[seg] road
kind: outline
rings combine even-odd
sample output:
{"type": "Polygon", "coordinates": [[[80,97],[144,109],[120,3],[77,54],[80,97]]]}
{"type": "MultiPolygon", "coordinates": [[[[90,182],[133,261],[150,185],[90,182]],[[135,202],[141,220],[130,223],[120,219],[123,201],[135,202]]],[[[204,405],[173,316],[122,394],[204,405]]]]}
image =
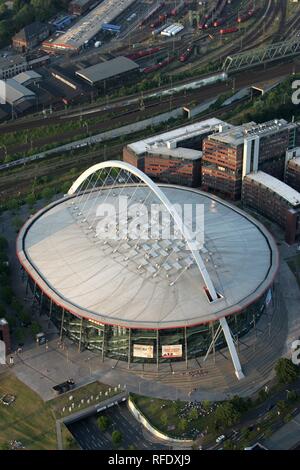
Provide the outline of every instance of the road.
{"type": "MultiPolygon", "coordinates": [[[[235,426],[234,431],[232,429],[224,432],[227,438],[232,440],[238,443],[241,437],[241,430],[247,428],[257,428],[261,422],[262,422],[269,412],[273,410],[277,403],[282,400],[286,400],[287,396],[287,390],[292,391],[296,391],[300,396],[300,379],[293,384],[287,386],[282,390],[272,395],[265,401],[260,405],[254,409],[246,413],[242,421],[239,425],[235,426]]],[[[277,432],[280,429],[286,424],[282,421],[278,421],[272,429],[273,433],[277,432]]],[[[212,442],[206,445],[208,449],[219,449],[223,447],[223,443],[216,445],[215,442],[212,442]]],[[[295,417],[300,411],[300,405],[293,410],[292,415],[295,417]]],[[[298,418],[299,424],[299,437],[300,435],[300,421],[298,418]]],[[[256,438],[254,443],[253,441],[251,445],[255,443],[258,440],[256,438]]]]}
{"type": "Polygon", "coordinates": [[[128,409],[126,403],[113,407],[106,411],[101,413],[109,418],[110,426],[106,432],[102,432],[97,425],[97,417],[100,415],[95,415],[68,425],[68,428],[75,438],[80,446],[84,450],[113,450],[111,438],[111,433],[115,430],[120,431],[123,437],[122,448],[126,449],[130,446],[134,446],[138,450],[159,450],[168,449],[168,446],[158,443],[153,443],[144,432],[142,425],[137,422],[128,409]]]}

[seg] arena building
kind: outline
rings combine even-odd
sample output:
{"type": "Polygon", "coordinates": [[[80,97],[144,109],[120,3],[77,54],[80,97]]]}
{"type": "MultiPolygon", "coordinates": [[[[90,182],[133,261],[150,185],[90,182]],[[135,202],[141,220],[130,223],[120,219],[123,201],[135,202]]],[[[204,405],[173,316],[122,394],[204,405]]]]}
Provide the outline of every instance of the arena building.
{"type": "Polygon", "coordinates": [[[240,379],[244,376],[235,345],[238,338],[246,334],[266,311],[273,308],[273,288],[279,262],[276,244],[270,234],[260,223],[229,203],[196,189],[167,185],[158,186],[138,169],[124,162],[104,162],[90,168],[77,179],[65,197],[48,205],[30,218],[20,231],[17,242],[17,254],[26,278],[41,311],[47,313],[56,326],[61,337],[67,336],[77,343],[80,350],[85,348],[97,352],[102,360],[106,357],[127,361],[129,367],[136,362],[159,364],[166,361],[184,361],[213,352],[228,345],[236,375],[240,379]],[[135,238],[124,227],[124,219],[129,226],[133,220],[131,211],[136,205],[143,214],[135,238]],[[108,207],[112,208],[118,220],[124,215],[123,224],[115,224],[115,239],[107,231],[112,219],[104,216],[108,207]],[[203,236],[203,243],[195,246],[191,233],[192,229],[203,236]],[[147,215],[159,203],[162,208],[162,215],[147,215]],[[199,229],[196,215],[200,207],[203,215],[199,229]],[[193,208],[186,223],[186,204],[193,208]],[[172,229],[166,237],[165,230],[169,219],[172,229]],[[126,201],[127,213],[120,203],[126,201]]]}

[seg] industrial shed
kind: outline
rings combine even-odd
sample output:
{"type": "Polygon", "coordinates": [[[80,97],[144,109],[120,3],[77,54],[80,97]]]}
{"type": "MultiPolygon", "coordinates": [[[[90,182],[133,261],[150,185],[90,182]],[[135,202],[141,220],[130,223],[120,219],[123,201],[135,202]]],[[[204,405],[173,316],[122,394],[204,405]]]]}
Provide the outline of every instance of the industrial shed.
{"type": "Polygon", "coordinates": [[[92,66],[85,69],[79,70],[76,73],[76,75],[87,82],[92,86],[98,86],[102,84],[108,80],[114,80],[122,78],[127,79],[139,71],[139,65],[135,62],[125,57],[118,57],[109,61],[97,64],[92,66]]]}
{"type": "Polygon", "coordinates": [[[13,79],[9,79],[5,81],[0,80],[0,100],[14,106],[20,105],[22,103],[28,100],[35,100],[36,96],[34,92],[25,87],[13,79]]]}

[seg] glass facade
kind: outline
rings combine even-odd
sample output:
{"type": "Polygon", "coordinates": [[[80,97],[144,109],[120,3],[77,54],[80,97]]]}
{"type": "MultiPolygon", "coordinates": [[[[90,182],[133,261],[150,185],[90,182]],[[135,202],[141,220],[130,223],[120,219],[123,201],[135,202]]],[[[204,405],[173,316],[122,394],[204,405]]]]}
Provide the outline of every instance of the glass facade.
{"type": "MultiPolygon", "coordinates": [[[[218,322],[183,328],[176,328],[159,330],[131,329],[119,326],[107,325],[91,320],[80,318],[55,304],[41,292],[29,278],[29,285],[40,306],[40,310],[47,314],[56,327],[61,338],[68,337],[77,344],[80,350],[87,349],[97,353],[103,357],[107,357],[134,363],[161,363],[167,361],[182,361],[205,355],[219,326],[218,322]]],[[[266,308],[266,298],[268,294],[267,292],[258,300],[249,306],[242,312],[228,316],[227,321],[234,339],[240,338],[253,328],[266,308]]],[[[221,333],[215,344],[216,350],[226,346],[225,339],[221,333]]]]}

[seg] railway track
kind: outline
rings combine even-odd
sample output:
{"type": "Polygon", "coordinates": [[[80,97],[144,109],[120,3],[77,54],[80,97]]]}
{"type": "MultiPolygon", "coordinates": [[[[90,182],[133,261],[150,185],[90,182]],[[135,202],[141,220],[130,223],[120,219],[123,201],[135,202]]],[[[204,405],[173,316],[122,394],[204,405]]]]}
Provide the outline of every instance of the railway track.
{"type": "MultiPolygon", "coordinates": [[[[10,197],[14,197],[17,193],[24,194],[30,188],[35,177],[47,176],[54,179],[55,175],[59,177],[75,167],[78,171],[86,167],[90,164],[101,161],[105,158],[100,150],[95,150],[81,155],[55,156],[48,157],[42,161],[38,161],[26,164],[0,174],[0,202],[2,202],[10,197]]],[[[236,84],[237,88],[245,87],[252,83],[290,74],[294,65],[288,64],[281,64],[268,70],[256,71],[253,74],[253,80],[249,79],[249,75],[240,74],[237,78],[236,84]]],[[[105,159],[120,158],[123,146],[127,144],[125,142],[121,144],[111,145],[106,146],[106,154],[105,159]]],[[[223,115],[234,108],[236,104],[230,106],[217,111],[209,112],[201,116],[201,119],[207,119],[211,117],[218,117],[222,119],[223,115]]],[[[206,90],[202,91],[202,98],[207,99],[228,89],[225,84],[221,86],[225,88],[217,87],[211,87],[210,94],[206,90]]],[[[295,64],[296,71],[300,71],[300,64],[295,64]]],[[[128,139],[128,143],[133,140],[128,139]]]]}
{"type": "MultiPolygon", "coordinates": [[[[113,117],[108,118],[108,114],[104,121],[89,125],[89,134],[97,134],[115,127],[120,127],[127,124],[136,122],[140,120],[153,115],[153,108],[157,114],[159,114],[181,106],[186,106],[209,99],[217,95],[228,92],[231,89],[229,83],[224,82],[213,85],[210,85],[193,92],[187,92],[186,95],[179,94],[145,103],[145,109],[140,109],[137,104],[127,108],[123,108],[113,117]],[[116,125],[112,127],[112,121],[116,121],[116,125]]],[[[254,74],[249,73],[246,75],[242,73],[236,75],[236,89],[243,88],[259,81],[267,80],[275,76],[281,76],[292,73],[292,66],[288,63],[276,66],[267,70],[256,70],[254,74]]],[[[79,131],[75,130],[72,132],[63,133],[39,139],[19,145],[15,145],[7,146],[6,151],[12,155],[22,152],[24,153],[29,152],[31,148],[38,148],[51,143],[54,139],[58,142],[67,141],[71,141],[78,136],[79,131]]],[[[0,154],[4,159],[5,153],[4,149],[0,147],[0,154]]],[[[296,65],[295,71],[299,70],[299,64],[296,65]]],[[[104,112],[100,111],[96,115],[100,114],[104,112]]]]}
{"type": "MultiPolygon", "coordinates": [[[[14,123],[9,123],[0,125],[0,132],[13,132],[19,130],[27,130],[49,125],[53,124],[57,124],[58,120],[64,116],[68,116],[68,121],[78,120],[78,116],[71,117],[63,111],[54,112],[53,116],[48,117],[45,119],[40,117],[26,120],[20,120],[14,123]]],[[[99,114],[106,115],[107,118],[110,118],[110,114],[112,110],[118,112],[123,108],[127,106],[128,99],[139,96],[141,94],[135,94],[125,99],[123,98],[110,100],[110,109],[103,104],[96,104],[92,106],[85,106],[81,108],[84,112],[88,109],[92,111],[95,108],[99,108],[99,112],[90,117],[94,118],[99,114]]],[[[228,55],[233,53],[239,49],[237,46],[230,45],[227,49],[219,48],[211,55],[206,56],[205,60],[209,59],[212,60],[216,54],[219,59],[222,59],[228,55]]],[[[250,44],[255,37],[256,32],[249,37],[245,37],[244,44],[250,48],[250,44]]],[[[189,79],[187,80],[178,81],[178,85],[190,82],[193,80],[189,79]]],[[[166,84],[154,90],[160,91],[169,87],[166,84]]],[[[205,39],[204,35],[203,37],[194,39],[193,43],[197,43],[200,41],[205,39]]],[[[273,16],[270,16],[269,23],[272,23],[274,16],[274,10],[273,12],[273,16]]],[[[189,39],[186,44],[182,47],[181,51],[185,50],[186,45],[190,43],[189,39]]],[[[174,71],[174,73],[180,72],[184,68],[179,68],[174,71]]],[[[194,64],[198,67],[204,61],[201,61],[194,64]]],[[[273,5],[274,0],[269,0],[269,4],[273,5]]],[[[86,115],[85,120],[90,119],[86,115]]]]}
{"type": "Polygon", "coordinates": [[[296,14],[286,23],[286,27],[285,30],[282,35],[282,40],[285,40],[289,38],[294,36],[297,31],[300,32],[300,11],[298,10],[296,14]]]}
{"type": "MultiPolygon", "coordinates": [[[[206,53],[205,57],[194,63],[193,62],[194,68],[205,65],[208,61],[211,62],[215,60],[221,62],[228,56],[257,47],[265,42],[268,38],[266,34],[268,30],[273,24],[276,19],[276,17],[282,13],[280,0],[267,0],[264,6],[263,13],[258,22],[253,25],[250,31],[243,36],[240,36],[235,42],[230,44],[227,46],[222,45],[210,52],[206,53]]],[[[174,73],[179,73],[182,71],[186,70],[187,66],[175,70],[174,73]]]]}

